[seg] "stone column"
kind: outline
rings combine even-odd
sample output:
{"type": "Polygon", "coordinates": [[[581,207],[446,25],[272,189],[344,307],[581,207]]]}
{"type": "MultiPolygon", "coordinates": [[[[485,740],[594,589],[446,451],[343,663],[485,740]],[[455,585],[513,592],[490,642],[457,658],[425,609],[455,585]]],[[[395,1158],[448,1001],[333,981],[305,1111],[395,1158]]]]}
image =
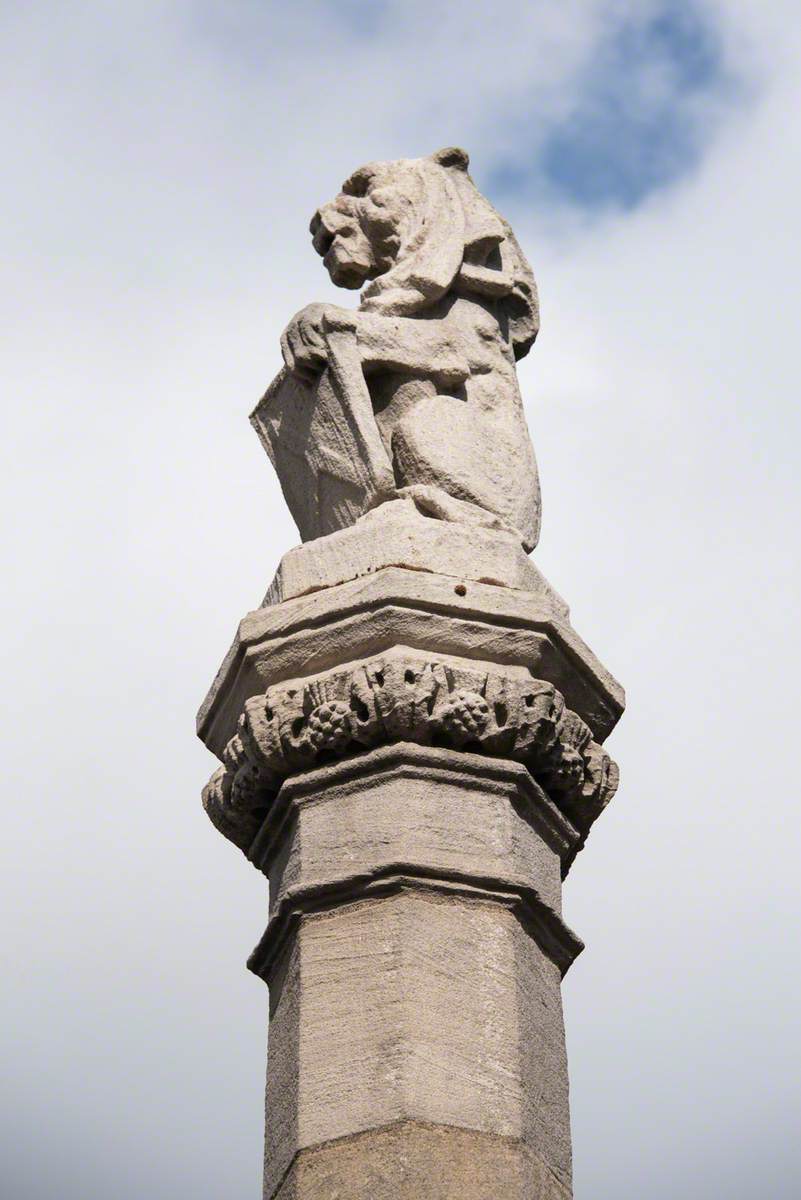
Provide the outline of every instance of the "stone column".
{"type": "Polygon", "coordinates": [[[264,606],[247,616],[199,715],[199,735],[223,762],[203,795],[210,818],[269,879],[269,920],[249,965],[271,988],[264,1197],[277,1200],[564,1200],[572,1195],[567,1066],[560,994],[560,979],[582,947],[561,916],[561,881],[616,785],[616,769],[600,746],[623,710],[622,691],[572,629],[566,607],[509,533],[425,518],[409,500],[384,503],[350,527],[312,541],[286,555],[264,606]]]}

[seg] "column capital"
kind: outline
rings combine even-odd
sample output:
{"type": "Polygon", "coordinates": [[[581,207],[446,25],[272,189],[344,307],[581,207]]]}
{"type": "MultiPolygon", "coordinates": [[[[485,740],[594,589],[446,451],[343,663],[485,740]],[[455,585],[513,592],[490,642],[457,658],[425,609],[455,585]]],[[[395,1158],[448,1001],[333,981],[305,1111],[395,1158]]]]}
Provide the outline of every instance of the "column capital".
{"type": "Polygon", "coordinates": [[[522,763],[576,830],[576,837],[566,840],[559,853],[565,873],[593,823],[614,794],[618,779],[616,766],[594,738],[588,723],[567,707],[563,696],[549,681],[535,678],[523,666],[470,660],[397,645],[389,650],[309,676],[283,682],[249,697],[223,753],[223,763],[203,792],[206,810],[218,829],[257,863],[261,857],[259,829],[269,818],[282,782],[295,773],[382,745],[400,742],[444,746],[522,763]]]}

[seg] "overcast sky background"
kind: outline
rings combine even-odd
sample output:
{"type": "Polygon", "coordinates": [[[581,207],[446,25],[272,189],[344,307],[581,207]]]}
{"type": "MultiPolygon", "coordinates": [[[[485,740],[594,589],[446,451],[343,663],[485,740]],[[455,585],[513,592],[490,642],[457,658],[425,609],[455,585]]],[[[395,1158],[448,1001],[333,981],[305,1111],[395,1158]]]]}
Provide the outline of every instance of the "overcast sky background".
{"type": "Polygon", "coordinates": [[[218,1200],[259,1196],[267,991],[243,966],[267,919],[264,881],[203,817],[198,793],[215,764],[193,733],[194,714],[244,612],[258,604],[280,556],[298,538],[246,415],[279,365],[279,330],[305,302],[337,297],[307,239],[308,216],[359,163],[465,145],[478,183],[512,222],[540,281],[544,329],[520,373],[544,488],[544,534],[535,560],[570,603],[576,628],[627,688],[629,709],[608,745],[622,766],[622,788],[568,877],[565,916],[588,945],[565,981],[577,1200],[795,1200],[801,1194],[798,727],[801,74],[801,11],[796,0],[471,0],[56,3],[0,3],[3,192],[2,253],[4,605],[3,974],[2,1194],[12,1200],[218,1200]]]}

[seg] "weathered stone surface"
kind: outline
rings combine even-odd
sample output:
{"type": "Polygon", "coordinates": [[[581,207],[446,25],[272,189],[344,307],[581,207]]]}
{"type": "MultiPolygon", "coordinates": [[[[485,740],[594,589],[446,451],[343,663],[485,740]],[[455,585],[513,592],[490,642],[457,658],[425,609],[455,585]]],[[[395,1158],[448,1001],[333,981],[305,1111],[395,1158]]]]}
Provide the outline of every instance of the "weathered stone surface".
{"type": "Polygon", "coordinates": [[[425,1126],[415,1122],[399,1122],[374,1131],[334,1141],[299,1153],[274,1195],[275,1200],[320,1200],[337,1197],[343,1200],[505,1200],[569,1200],[571,1192],[521,1141],[454,1127],[425,1126]]]}
{"type": "Polygon", "coordinates": [[[577,832],[521,765],[506,760],[492,761],[468,752],[405,743],[381,748],[293,776],[284,783],[248,855],[269,878],[271,919],[296,901],[402,871],[436,873],[441,878],[516,889],[558,915],[561,911],[561,864],[578,841],[577,832]]]}
{"type": "Polygon", "coordinates": [[[312,239],[336,285],[364,289],[356,311],[314,303],[295,316],[281,338],[285,365],[250,417],[277,472],[304,544],[285,555],[261,608],[247,615],[198,716],[198,734],[222,762],[203,794],[208,816],[270,880],[267,928],[248,964],[271,988],[264,1196],[275,1200],[570,1200],[571,1174],[568,1083],[559,981],[583,946],[561,918],[561,881],[617,784],[617,770],[601,746],[623,711],[623,691],[574,631],[564,602],[524,554],[538,542],[540,489],[514,368],[538,335],[539,315],[534,277],[509,227],[472,184],[465,152],[451,148],[427,158],[367,164],[312,218],[312,239]]]}
{"type": "MultiPolygon", "coordinates": [[[[558,967],[550,961],[510,907],[476,892],[467,899],[410,883],[383,897],[357,899],[302,916],[270,978],[271,998],[270,1067],[268,1073],[265,1196],[272,1196],[300,1151],[403,1121],[468,1130],[520,1143],[530,1160],[539,1161],[569,1194],[570,1176],[568,1089],[558,967]]],[[[449,1179],[454,1194],[461,1172],[449,1179]]]]}
{"type": "MultiPolygon", "coordinates": [[[[249,963],[271,986],[271,1011],[265,1192],[299,1186],[307,1167],[291,1169],[299,1152],[400,1122],[459,1128],[491,1136],[487,1144],[522,1188],[526,1170],[555,1185],[541,1194],[558,1196],[569,1186],[570,1160],[566,1067],[559,987],[562,975],[582,946],[560,918],[560,862],[579,835],[518,763],[486,761],[469,752],[401,744],[296,774],[284,784],[250,854],[270,879],[271,920],[249,963]]],[[[441,1185],[457,1186],[457,1164],[442,1164],[441,1185]]],[[[318,1170],[337,1171],[340,1165],[330,1156],[318,1170]]]]}
{"type": "Polygon", "coordinates": [[[486,583],[456,582],[453,577],[441,576],[429,571],[389,567],[355,580],[255,610],[246,616],[198,715],[198,733],[210,749],[221,758],[248,698],[279,682],[310,675],[399,646],[481,661],[521,666],[532,676],[550,681],[563,696],[568,707],[588,724],[596,741],[603,742],[616,723],[625,705],[623,690],[541,591],[533,593],[486,583]]]}
{"type": "MultiPolygon", "coordinates": [[[[580,717],[565,708],[563,698],[549,682],[535,679],[519,666],[500,667],[447,656],[436,658],[399,646],[384,654],[307,678],[287,682],[248,699],[234,735],[225,748],[222,768],[215,773],[203,796],[206,810],[219,829],[246,852],[269,810],[280,782],[297,769],[388,742],[438,743],[523,761],[584,837],[618,786],[616,768],[580,717]]],[[[577,846],[566,846],[562,864],[566,870],[577,846]]]]}
{"type": "Polygon", "coordinates": [[[528,550],[537,544],[540,521],[539,481],[517,381],[515,361],[529,351],[540,326],[535,278],[510,228],[471,182],[465,151],[450,149],[429,157],[368,164],[351,175],[334,201],[321,207],[312,220],[313,240],[335,285],[364,289],[357,311],[324,304],[310,304],[292,320],[281,341],[286,365],[253,413],[252,421],[277,470],[285,497],[305,541],[351,524],[368,508],[404,494],[423,511],[441,519],[510,529],[528,550]]]}
{"type": "Polygon", "coordinates": [[[446,522],[423,515],[410,499],[389,501],[361,516],[353,525],[295,548],[285,554],[263,603],[273,604],[374,573],[387,567],[401,567],[453,577],[459,582],[482,582],[524,590],[539,597],[564,619],[568,619],[567,606],[524,552],[515,534],[464,522],[446,522]]]}

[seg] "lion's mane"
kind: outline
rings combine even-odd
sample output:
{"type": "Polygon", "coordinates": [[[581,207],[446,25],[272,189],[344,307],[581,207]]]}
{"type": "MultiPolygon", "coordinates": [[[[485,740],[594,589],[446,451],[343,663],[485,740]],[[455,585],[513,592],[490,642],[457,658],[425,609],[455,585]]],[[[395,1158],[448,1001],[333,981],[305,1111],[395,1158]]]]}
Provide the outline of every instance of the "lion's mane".
{"type": "Polygon", "coordinates": [[[369,163],[355,172],[342,187],[346,195],[358,197],[363,227],[387,265],[362,291],[361,310],[395,316],[418,315],[453,291],[460,294],[481,293],[496,299],[508,321],[509,337],[516,359],[522,357],[533,343],[539,330],[539,309],[535,277],[508,224],[479,192],[468,173],[469,157],[460,149],[445,149],[427,158],[369,163]]]}

